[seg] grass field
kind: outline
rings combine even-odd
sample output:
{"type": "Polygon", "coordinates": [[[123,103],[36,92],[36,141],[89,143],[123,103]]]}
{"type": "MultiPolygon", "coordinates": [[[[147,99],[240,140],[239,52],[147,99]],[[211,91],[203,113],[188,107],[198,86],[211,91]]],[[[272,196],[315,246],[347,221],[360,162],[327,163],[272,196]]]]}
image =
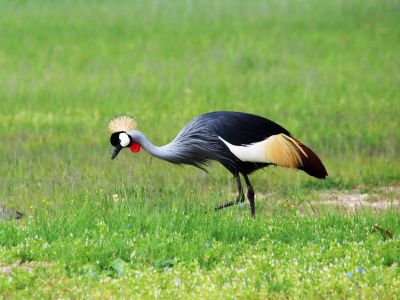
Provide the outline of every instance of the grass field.
{"type": "MultiPolygon", "coordinates": [[[[335,298],[396,299],[400,293],[400,211],[395,206],[385,211],[363,207],[354,213],[332,207],[313,205],[324,193],[337,194],[355,190],[362,194],[400,186],[400,71],[400,3],[394,0],[302,1],[121,1],[117,4],[105,1],[0,1],[0,203],[24,213],[23,220],[0,222],[0,298],[116,298],[237,299],[335,298]],[[203,213],[233,197],[236,191],[233,178],[220,166],[211,164],[208,175],[194,168],[174,166],[150,157],[143,151],[136,155],[126,151],[112,161],[106,122],[116,114],[127,113],[134,115],[141,130],[158,146],[169,142],[184,124],[198,114],[216,110],[245,111],[265,116],[281,124],[320,155],[328,170],[328,180],[318,181],[301,172],[272,168],[255,173],[251,178],[257,194],[255,220],[250,218],[247,204],[215,213],[203,213]]],[[[389,202],[398,199],[399,194],[381,193],[380,200],[389,202]]]]}

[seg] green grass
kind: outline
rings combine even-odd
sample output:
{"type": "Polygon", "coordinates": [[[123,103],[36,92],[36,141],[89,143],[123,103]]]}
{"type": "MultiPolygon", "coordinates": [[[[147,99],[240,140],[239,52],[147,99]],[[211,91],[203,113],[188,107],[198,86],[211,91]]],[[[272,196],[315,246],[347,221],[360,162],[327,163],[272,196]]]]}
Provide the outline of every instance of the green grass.
{"type": "Polygon", "coordinates": [[[400,29],[400,7],[397,1],[219,1],[121,1],[117,4],[103,1],[0,1],[0,202],[26,214],[21,221],[0,223],[0,298],[7,298],[105,298],[109,297],[176,298],[395,298],[400,292],[399,210],[380,212],[364,209],[355,214],[319,209],[315,214],[306,204],[317,192],[355,189],[372,190],[400,183],[400,129],[398,120],[400,113],[400,29]],[[106,123],[114,114],[131,113],[137,119],[140,129],[157,145],[168,143],[187,121],[198,114],[214,110],[236,110],[260,114],[278,122],[320,155],[330,175],[326,181],[319,181],[299,172],[275,168],[256,173],[252,178],[257,193],[257,220],[249,218],[247,205],[215,213],[203,214],[215,206],[234,197],[235,185],[230,175],[220,166],[212,164],[209,175],[189,167],[177,167],[151,158],[145,153],[121,153],[116,161],[110,161],[111,149],[106,123]],[[395,235],[391,240],[372,229],[376,223],[395,235]]]}
{"type": "Polygon", "coordinates": [[[55,297],[72,296],[84,297],[91,296],[100,298],[109,295],[120,297],[140,296],[153,298],[158,292],[163,297],[193,298],[221,298],[238,296],[242,298],[285,297],[365,297],[369,298],[392,297],[400,290],[398,263],[400,250],[398,239],[400,225],[398,213],[390,212],[377,216],[368,214],[349,217],[330,215],[317,217],[300,217],[294,213],[284,214],[277,212],[269,219],[250,220],[247,216],[247,211],[234,209],[227,213],[205,215],[198,210],[185,214],[181,212],[181,206],[166,208],[162,200],[150,206],[137,205],[133,202],[109,203],[97,206],[89,203],[76,209],[74,214],[60,214],[29,220],[23,225],[4,225],[0,226],[2,247],[1,255],[3,265],[10,265],[17,258],[24,262],[11,273],[2,276],[0,283],[4,297],[19,296],[55,297]],[[397,238],[388,241],[379,233],[372,230],[375,221],[392,232],[397,238]],[[37,263],[29,268],[32,261],[37,263]]]}

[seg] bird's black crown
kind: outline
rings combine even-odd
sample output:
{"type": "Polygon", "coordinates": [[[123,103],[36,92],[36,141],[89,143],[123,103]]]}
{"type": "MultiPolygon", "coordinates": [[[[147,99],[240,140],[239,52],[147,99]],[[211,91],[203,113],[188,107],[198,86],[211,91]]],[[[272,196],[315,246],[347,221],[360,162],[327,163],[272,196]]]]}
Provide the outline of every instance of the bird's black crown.
{"type": "Polygon", "coordinates": [[[120,145],[120,141],[119,136],[120,133],[123,133],[123,131],[118,131],[120,132],[116,132],[111,135],[110,140],[111,145],[113,145],[115,147],[120,145]]]}

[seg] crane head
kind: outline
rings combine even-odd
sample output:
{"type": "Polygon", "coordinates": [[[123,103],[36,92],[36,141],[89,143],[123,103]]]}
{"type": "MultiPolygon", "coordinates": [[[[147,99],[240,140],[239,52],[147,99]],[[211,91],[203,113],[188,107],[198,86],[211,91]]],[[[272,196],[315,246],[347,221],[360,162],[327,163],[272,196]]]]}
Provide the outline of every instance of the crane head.
{"type": "Polygon", "coordinates": [[[131,151],[136,153],[140,151],[140,144],[134,141],[131,135],[126,132],[134,131],[137,127],[136,123],[132,117],[127,115],[122,115],[116,117],[109,121],[108,126],[109,131],[112,133],[110,138],[110,142],[115,148],[113,153],[111,159],[114,159],[123,148],[130,147],[131,151]]]}
{"type": "Polygon", "coordinates": [[[140,144],[134,141],[131,136],[127,133],[123,131],[119,131],[121,132],[116,132],[112,134],[110,138],[110,142],[115,148],[114,152],[112,154],[111,159],[114,159],[123,148],[127,148],[129,147],[132,152],[136,153],[140,151],[140,144]]]}

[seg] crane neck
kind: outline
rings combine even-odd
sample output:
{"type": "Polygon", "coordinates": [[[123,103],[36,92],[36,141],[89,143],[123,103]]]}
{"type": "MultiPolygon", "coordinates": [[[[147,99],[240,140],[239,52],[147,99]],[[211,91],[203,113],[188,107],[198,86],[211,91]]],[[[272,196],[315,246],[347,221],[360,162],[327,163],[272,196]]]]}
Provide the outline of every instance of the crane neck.
{"type": "Polygon", "coordinates": [[[154,156],[161,159],[169,161],[173,161],[174,156],[174,152],[172,150],[171,143],[168,144],[160,147],[153,145],[147,137],[141,132],[137,130],[135,130],[132,132],[127,133],[132,137],[133,140],[139,143],[144,150],[153,156],[154,156]]]}

